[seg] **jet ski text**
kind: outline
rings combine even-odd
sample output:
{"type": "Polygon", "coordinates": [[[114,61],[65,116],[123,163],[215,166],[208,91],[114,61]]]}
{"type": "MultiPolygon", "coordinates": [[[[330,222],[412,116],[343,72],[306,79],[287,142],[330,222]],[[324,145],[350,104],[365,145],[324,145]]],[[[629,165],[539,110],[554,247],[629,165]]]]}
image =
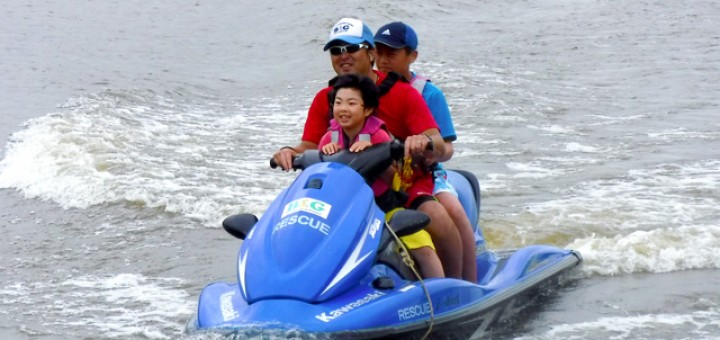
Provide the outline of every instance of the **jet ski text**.
{"type": "Polygon", "coordinates": [[[288,226],[295,225],[295,224],[306,225],[326,235],[328,235],[331,229],[331,227],[327,224],[315,219],[315,218],[303,215],[294,215],[284,218],[274,226],[273,230],[273,234],[282,229],[288,226]]]}

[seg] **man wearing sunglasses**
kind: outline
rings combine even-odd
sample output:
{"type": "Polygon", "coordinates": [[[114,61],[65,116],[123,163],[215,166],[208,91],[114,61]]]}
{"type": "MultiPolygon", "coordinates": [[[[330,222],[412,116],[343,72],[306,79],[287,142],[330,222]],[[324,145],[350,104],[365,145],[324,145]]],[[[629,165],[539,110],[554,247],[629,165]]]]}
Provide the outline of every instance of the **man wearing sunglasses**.
{"type": "MultiPolygon", "coordinates": [[[[425,159],[427,163],[448,161],[445,146],[434,119],[421,95],[406,82],[397,81],[380,99],[377,116],[385,122],[391,134],[400,140],[404,140],[406,157],[425,159]],[[433,143],[432,151],[426,151],[429,143],[433,143]]],[[[432,195],[434,185],[431,171],[423,172],[418,169],[418,173],[425,174],[413,179],[412,185],[406,190],[410,197],[408,207],[421,211],[429,215],[432,221],[426,229],[431,235],[443,267],[429,266],[428,270],[423,269],[423,276],[462,278],[462,246],[458,230],[445,209],[432,195]]],[[[371,77],[380,87],[387,75],[373,69],[375,54],[373,32],[361,20],[352,18],[343,18],[334,25],[324,49],[329,52],[333,68],[338,75],[354,73],[371,77]]],[[[329,127],[329,113],[328,93],[333,87],[326,87],[317,93],[309,110],[301,142],[294,147],[283,147],[273,155],[275,162],[287,171],[292,166],[292,156],[310,149],[316,149],[319,141],[329,127]]]]}

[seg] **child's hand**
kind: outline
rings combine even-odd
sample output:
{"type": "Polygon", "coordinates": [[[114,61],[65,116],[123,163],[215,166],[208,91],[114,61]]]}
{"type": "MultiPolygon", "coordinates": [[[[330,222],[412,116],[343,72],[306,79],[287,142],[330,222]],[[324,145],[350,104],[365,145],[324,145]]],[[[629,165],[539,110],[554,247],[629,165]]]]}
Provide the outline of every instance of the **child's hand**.
{"type": "Polygon", "coordinates": [[[366,149],[372,145],[372,143],[368,141],[357,141],[351,146],[349,150],[352,152],[358,152],[363,150],[366,149]]]}
{"type": "Polygon", "coordinates": [[[338,144],[334,143],[328,143],[322,147],[322,153],[328,155],[333,154],[340,150],[340,148],[338,144]]]}

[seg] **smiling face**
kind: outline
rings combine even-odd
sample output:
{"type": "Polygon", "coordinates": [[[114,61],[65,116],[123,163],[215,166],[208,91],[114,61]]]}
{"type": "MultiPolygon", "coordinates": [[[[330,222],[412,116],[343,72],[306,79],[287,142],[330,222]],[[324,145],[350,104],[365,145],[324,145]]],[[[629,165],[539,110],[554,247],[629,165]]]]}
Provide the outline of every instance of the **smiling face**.
{"type": "MultiPolygon", "coordinates": [[[[346,51],[338,55],[334,55],[330,53],[331,60],[333,68],[338,75],[347,74],[367,75],[371,72],[374,50],[365,44],[366,48],[361,48],[351,53],[346,51]]],[[[347,46],[348,43],[338,40],[331,46],[347,46]]]]}
{"type": "Polygon", "coordinates": [[[372,113],[374,109],[365,107],[361,91],[355,88],[339,88],[336,94],[333,106],[333,116],[337,123],[341,126],[343,130],[351,139],[360,132],[364,124],[366,117],[372,113]]]}

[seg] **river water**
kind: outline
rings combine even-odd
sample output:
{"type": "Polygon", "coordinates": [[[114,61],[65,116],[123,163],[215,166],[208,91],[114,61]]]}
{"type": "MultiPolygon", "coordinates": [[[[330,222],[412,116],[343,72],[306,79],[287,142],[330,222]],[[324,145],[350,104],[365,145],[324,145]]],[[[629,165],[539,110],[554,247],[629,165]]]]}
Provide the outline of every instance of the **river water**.
{"type": "Polygon", "coordinates": [[[483,201],[481,224],[491,248],[504,249],[539,243],[580,250],[585,260],[576,283],[560,289],[555,297],[491,337],[525,339],[720,339],[720,128],[720,4],[713,1],[562,0],[558,1],[346,1],[338,4],[321,1],[94,1],[8,0],[0,13],[0,227],[4,240],[0,249],[0,333],[3,339],[164,339],[195,338],[182,333],[193,312],[201,289],[211,281],[233,281],[238,242],[222,231],[219,221],[230,213],[247,212],[258,214],[295,175],[267,169],[267,159],[278,146],[297,142],[312,95],[334,74],[322,46],[333,23],[343,16],[363,17],[373,29],[391,20],[404,20],[415,27],[420,37],[420,56],[415,68],[445,89],[459,136],[449,167],[472,171],[481,181],[483,201]]]}

